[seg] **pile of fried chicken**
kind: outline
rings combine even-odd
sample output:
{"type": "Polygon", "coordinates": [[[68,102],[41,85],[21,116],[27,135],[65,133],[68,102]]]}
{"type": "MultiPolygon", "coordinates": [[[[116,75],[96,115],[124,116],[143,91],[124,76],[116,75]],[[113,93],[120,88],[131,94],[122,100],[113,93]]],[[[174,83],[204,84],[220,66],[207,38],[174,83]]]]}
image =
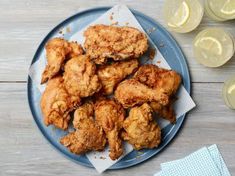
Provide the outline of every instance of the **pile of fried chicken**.
{"type": "Polygon", "coordinates": [[[135,28],[129,27],[122,27],[102,25],[95,25],[88,28],[84,33],[85,41],[84,48],[76,42],[70,42],[61,38],[54,38],[48,41],[45,47],[46,51],[47,65],[42,75],[41,84],[48,82],[46,88],[42,95],[40,104],[46,126],[52,125],[63,130],[68,130],[69,122],[72,120],[74,131],[69,133],[60,139],[60,143],[66,147],[73,153],[78,154],[82,154],[89,151],[102,151],[108,142],[110,150],[109,156],[113,160],[118,159],[123,153],[122,141],[124,140],[128,142],[137,150],[157,147],[161,141],[161,130],[153,116],[154,113],[172,123],[176,122],[173,104],[176,99],[175,95],[181,82],[181,76],[175,71],[164,69],[152,64],[139,65],[140,57],[148,50],[148,41],[146,35],[142,32],[135,28]]]}

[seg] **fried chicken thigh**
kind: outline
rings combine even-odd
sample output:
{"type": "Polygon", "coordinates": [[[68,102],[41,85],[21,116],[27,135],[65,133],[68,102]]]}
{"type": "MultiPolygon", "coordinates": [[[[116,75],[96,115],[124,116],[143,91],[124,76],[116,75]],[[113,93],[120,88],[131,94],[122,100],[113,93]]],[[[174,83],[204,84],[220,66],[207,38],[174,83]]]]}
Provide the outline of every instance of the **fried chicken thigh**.
{"type": "Polygon", "coordinates": [[[93,95],[94,93],[99,91],[101,87],[101,83],[100,83],[97,75],[96,74],[96,68],[95,64],[91,62],[88,56],[84,55],[80,55],[80,56],[70,59],[65,65],[64,74],[63,78],[64,78],[65,87],[71,96],[74,101],[79,100],[80,97],[87,97],[93,95]]]}
{"type": "Polygon", "coordinates": [[[80,44],[78,44],[75,42],[69,42],[61,38],[54,38],[50,40],[49,40],[45,48],[46,48],[46,52],[47,64],[45,69],[42,75],[41,84],[45,83],[46,82],[53,77],[59,72],[65,61],[66,60],[72,57],[77,56],[83,54],[83,50],[80,44]]]}
{"type": "Polygon", "coordinates": [[[122,134],[123,139],[128,141],[136,150],[139,150],[145,148],[152,148],[156,147],[160,144],[161,140],[161,130],[160,128],[154,120],[152,116],[152,110],[150,106],[146,103],[139,107],[135,107],[130,110],[129,115],[125,120],[123,124],[124,130],[125,130],[122,134]]]}
{"type": "Polygon", "coordinates": [[[146,35],[142,32],[135,28],[129,27],[122,27],[102,25],[96,25],[90,27],[84,32],[85,40],[84,46],[88,55],[93,59],[96,64],[104,64],[108,58],[112,58],[114,60],[121,60],[129,58],[139,58],[143,53],[147,51],[148,43],[146,35]]]}
{"type": "Polygon", "coordinates": [[[60,143],[65,146],[73,153],[78,154],[82,154],[88,151],[94,150],[97,151],[102,151],[105,147],[106,142],[106,138],[105,134],[102,129],[95,121],[93,118],[94,112],[93,107],[93,103],[89,102],[81,106],[75,111],[74,116],[73,124],[75,129],[76,127],[76,131],[72,132],[65,136],[61,138],[60,143]]]}
{"type": "Polygon", "coordinates": [[[138,60],[136,59],[130,59],[132,60],[122,61],[116,62],[109,65],[102,65],[98,70],[98,76],[102,84],[102,93],[104,93],[106,95],[112,94],[114,89],[119,82],[120,82],[129,75],[133,73],[138,67],[138,60]]]}
{"type": "Polygon", "coordinates": [[[130,79],[122,82],[118,85],[115,91],[115,97],[122,105],[125,108],[133,107],[133,106],[142,104],[148,102],[155,101],[159,102],[163,105],[164,105],[168,104],[169,100],[169,97],[160,89],[161,90],[156,90],[149,87],[145,85],[134,79],[130,79]]]}
{"type": "Polygon", "coordinates": [[[149,103],[151,107],[157,112],[159,116],[173,123],[177,120],[176,119],[175,113],[173,109],[174,96],[178,89],[181,83],[181,76],[175,71],[165,69],[157,67],[156,65],[144,65],[139,68],[137,72],[135,73],[134,78],[135,79],[144,84],[154,89],[160,90],[161,89],[165,94],[169,96],[171,100],[170,101],[169,105],[165,106],[164,106],[160,103],[157,101],[149,103]]]}
{"type": "Polygon", "coordinates": [[[104,130],[106,134],[108,141],[110,149],[110,153],[109,155],[112,160],[116,160],[117,159],[123,154],[122,141],[120,137],[120,131],[122,128],[123,123],[125,116],[125,112],[121,105],[117,103],[113,100],[104,99],[97,102],[96,101],[95,108],[95,116],[98,123],[104,130]]]}
{"type": "Polygon", "coordinates": [[[41,108],[44,118],[44,122],[47,126],[52,124],[61,129],[66,130],[68,127],[68,125],[70,118],[69,112],[73,109],[72,102],[68,93],[64,87],[63,83],[63,79],[61,76],[57,76],[48,81],[48,83],[46,89],[42,95],[40,104],[41,108]]]}

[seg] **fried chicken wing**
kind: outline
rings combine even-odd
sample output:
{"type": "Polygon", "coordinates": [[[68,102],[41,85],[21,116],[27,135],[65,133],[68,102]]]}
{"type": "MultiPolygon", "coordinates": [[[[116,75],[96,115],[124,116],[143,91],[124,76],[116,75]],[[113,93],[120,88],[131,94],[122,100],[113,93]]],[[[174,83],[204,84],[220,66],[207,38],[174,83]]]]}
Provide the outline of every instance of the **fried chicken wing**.
{"type": "Polygon", "coordinates": [[[173,108],[174,96],[178,89],[181,83],[181,76],[175,71],[165,69],[157,67],[156,65],[144,65],[139,68],[137,72],[135,73],[134,78],[140,82],[154,89],[160,90],[159,89],[163,90],[164,93],[169,96],[171,100],[170,101],[169,105],[165,106],[164,106],[158,102],[151,102],[150,105],[157,113],[159,116],[165,119],[170,121],[171,123],[175,123],[176,119],[175,113],[173,108]]]}
{"type": "Polygon", "coordinates": [[[156,90],[149,87],[145,85],[134,79],[128,79],[130,80],[125,80],[118,85],[115,91],[115,97],[123,106],[125,108],[133,107],[133,106],[142,104],[148,102],[155,101],[159,102],[163,105],[164,105],[168,104],[169,100],[169,97],[160,89],[161,90],[156,90]]]}
{"type": "Polygon", "coordinates": [[[129,75],[133,73],[138,67],[138,60],[136,59],[130,59],[132,60],[122,61],[116,62],[109,65],[102,65],[98,70],[98,76],[102,84],[102,93],[104,93],[106,95],[112,94],[114,89],[119,82],[120,82],[129,75]]]}
{"type": "Polygon", "coordinates": [[[66,130],[68,127],[68,125],[70,118],[69,112],[73,109],[72,102],[69,95],[64,87],[63,83],[63,79],[61,76],[57,76],[48,81],[48,83],[46,89],[43,93],[42,95],[40,104],[41,108],[44,118],[44,122],[47,126],[52,124],[61,129],[66,130]]]}
{"type": "Polygon", "coordinates": [[[122,27],[102,25],[97,25],[89,27],[84,33],[85,39],[84,46],[88,55],[93,59],[96,64],[102,64],[106,62],[108,58],[112,58],[114,60],[121,60],[129,58],[139,58],[143,53],[147,51],[148,43],[146,35],[142,32],[135,28],[129,27],[122,27]]]}
{"type": "Polygon", "coordinates": [[[96,102],[95,107],[95,116],[98,123],[104,130],[106,134],[108,141],[110,149],[110,153],[109,155],[112,160],[116,160],[117,159],[123,154],[122,141],[120,137],[120,131],[122,128],[123,123],[125,115],[125,112],[121,105],[116,102],[112,100],[105,99],[100,101],[96,102]]]}
{"type": "Polygon", "coordinates": [[[146,103],[139,107],[135,107],[130,110],[129,115],[125,120],[123,126],[125,131],[122,134],[123,139],[127,141],[137,150],[139,150],[145,148],[152,148],[156,147],[160,144],[161,140],[161,130],[160,128],[154,120],[152,116],[152,110],[150,106],[146,103]]]}
{"type": "Polygon", "coordinates": [[[76,130],[61,138],[60,143],[66,147],[73,153],[78,154],[82,154],[89,151],[93,150],[98,151],[102,151],[105,147],[106,142],[106,138],[105,134],[102,129],[95,121],[93,118],[94,111],[93,108],[93,103],[89,102],[81,106],[75,111],[73,123],[76,130]]]}
{"type": "Polygon", "coordinates": [[[80,56],[70,59],[65,65],[64,74],[63,79],[64,77],[65,87],[74,100],[75,101],[81,97],[87,97],[93,95],[94,93],[99,91],[101,87],[101,83],[100,83],[97,75],[96,74],[96,68],[95,64],[91,62],[88,56],[84,55],[80,55],[80,56]]]}
{"type": "Polygon", "coordinates": [[[45,69],[42,75],[41,84],[45,83],[46,82],[57,74],[60,70],[66,59],[67,60],[69,58],[80,55],[83,53],[83,50],[80,44],[78,44],[75,42],[68,42],[68,41],[61,38],[54,38],[50,40],[49,40],[45,48],[46,48],[46,52],[47,64],[45,69]]]}

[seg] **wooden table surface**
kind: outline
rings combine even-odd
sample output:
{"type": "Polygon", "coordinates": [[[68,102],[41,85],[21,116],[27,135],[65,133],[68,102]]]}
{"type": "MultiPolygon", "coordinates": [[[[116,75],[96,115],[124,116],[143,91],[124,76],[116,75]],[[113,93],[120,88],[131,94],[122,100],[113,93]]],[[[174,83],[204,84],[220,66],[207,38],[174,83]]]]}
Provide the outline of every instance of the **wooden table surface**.
{"type": "MultiPolygon", "coordinates": [[[[110,1],[106,0],[94,1],[96,0],[67,0],[69,1],[42,0],[38,1],[34,0],[0,0],[0,152],[0,175],[32,176],[41,175],[47,176],[58,175],[99,175],[95,170],[78,165],[64,158],[61,154],[54,150],[42,136],[33,121],[28,105],[26,91],[28,69],[30,65],[32,58],[39,44],[47,33],[56,25],[69,16],[85,8],[100,6],[114,5],[120,3],[125,3],[130,7],[142,12],[151,17],[165,26],[162,16],[162,12],[163,0],[142,0],[138,1],[130,0],[123,1],[114,0],[110,1]]],[[[222,98],[221,93],[223,82],[232,75],[235,75],[235,56],[223,67],[214,69],[206,68],[196,62],[192,52],[192,40],[198,32],[207,27],[222,27],[231,32],[235,37],[235,21],[221,23],[215,22],[204,16],[203,20],[199,27],[193,32],[186,34],[180,34],[172,33],[186,55],[191,74],[192,82],[192,96],[198,106],[188,114],[184,124],[177,136],[164,151],[146,162],[133,167],[122,170],[110,171],[103,173],[103,175],[152,175],[160,170],[160,163],[180,158],[202,147],[213,144],[217,144],[223,156],[232,175],[235,175],[235,111],[228,109],[225,105],[222,98]]]]}

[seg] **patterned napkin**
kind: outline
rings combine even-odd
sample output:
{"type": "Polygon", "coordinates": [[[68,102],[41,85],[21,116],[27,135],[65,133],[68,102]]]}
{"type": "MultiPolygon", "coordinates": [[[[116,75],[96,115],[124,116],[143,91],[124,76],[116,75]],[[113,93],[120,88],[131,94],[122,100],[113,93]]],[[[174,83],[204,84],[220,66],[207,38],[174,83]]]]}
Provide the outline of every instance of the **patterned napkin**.
{"type": "Polygon", "coordinates": [[[154,176],[207,176],[231,176],[225,163],[216,145],[215,144],[209,147],[204,147],[182,159],[164,163],[161,164],[161,170],[160,172],[155,174],[154,176]]]}

